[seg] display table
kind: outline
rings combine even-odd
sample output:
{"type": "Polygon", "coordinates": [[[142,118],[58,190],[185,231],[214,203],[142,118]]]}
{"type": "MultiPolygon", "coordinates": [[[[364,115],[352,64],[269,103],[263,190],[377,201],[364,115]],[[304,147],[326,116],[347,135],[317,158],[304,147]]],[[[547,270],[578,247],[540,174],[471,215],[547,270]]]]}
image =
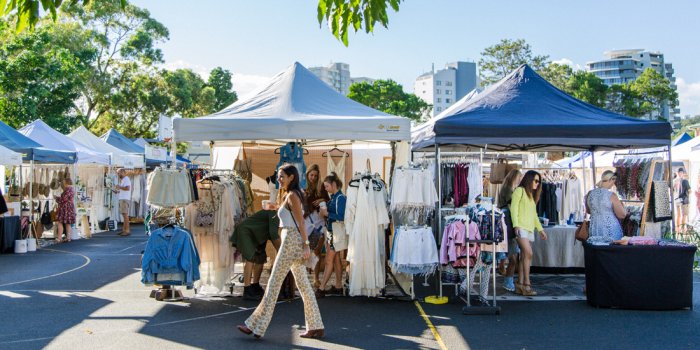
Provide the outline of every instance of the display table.
{"type": "Polygon", "coordinates": [[[19,240],[21,235],[20,220],[20,216],[6,216],[4,217],[0,217],[0,253],[14,253],[14,248],[15,240],[19,240]]]}
{"type": "Polygon", "coordinates": [[[646,310],[666,310],[692,308],[693,270],[693,258],[697,248],[693,246],[686,247],[664,246],[595,246],[584,243],[587,299],[590,306],[646,310]]]}
{"type": "Polygon", "coordinates": [[[575,236],[576,226],[553,226],[543,228],[547,234],[548,239],[543,241],[537,233],[535,236],[536,241],[532,244],[533,254],[532,267],[567,268],[584,268],[584,254],[582,244],[575,240],[575,236]]]}

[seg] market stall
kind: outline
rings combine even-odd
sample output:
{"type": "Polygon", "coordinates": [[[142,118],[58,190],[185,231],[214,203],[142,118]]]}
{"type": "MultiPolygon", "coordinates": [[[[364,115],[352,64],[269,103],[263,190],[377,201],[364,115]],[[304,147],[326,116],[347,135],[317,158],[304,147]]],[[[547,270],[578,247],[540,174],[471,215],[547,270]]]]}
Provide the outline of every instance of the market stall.
{"type": "MultiPolygon", "coordinates": [[[[408,119],[385,114],[351,100],[332,89],[300,64],[296,63],[271,79],[270,83],[255,93],[250,98],[238,101],[221,111],[211,115],[194,119],[180,118],[174,120],[174,141],[208,141],[212,146],[215,159],[219,148],[229,148],[228,152],[241,153],[234,170],[246,181],[252,184],[256,204],[261,199],[270,199],[276,191],[275,178],[277,167],[285,162],[295,163],[302,174],[312,162],[320,161],[322,177],[332,170],[345,178],[345,185],[363,177],[372,183],[375,190],[386,193],[386,185],[376,173],[380,172],[384,165],[362,160],[367,165],[360,174],[352,174],[352,168],[345,163],[351,156],[351,146],[355,141],[389,144],[403,140],[404,146],[397,164],[408,159],[407,141],[410,137],[410,123],[408,119]]],[[[367,276],[350,275],[350,295],[377,295],[384,286],[385,280],[384,271],[386,255],[381,248],[359,254],[353,259],[354,252],[351,247],[348,253],[351,266],[356,266],[356,273],[363,265],[366,271],[376,268],[372,274],[373,285],[369,286],[367,276]]],[[[355,236],[365,240],[385,241],[384,228],[387,222],[382,221],[373,227],[368,218],[345,214],[353,217],[357,229],[375,227],[355,236]]],[[[215,232],[227,242],[232,230],[226,229],[215,232]]],[[[365,210],[362,203],[356,202],[354,208],[365,210]]],[[[350,185],[348,192],[362,189],[350,185]]],[[[220,258],[202,256],[202,261],[220,258]]],[[[222,174],[233,169],[216,169],[222,174]]],[[[201,235],[195,230],[195,236],[201,235]]]]}
{"type": "Polygon", "coordinates": [[[20,208],[19,203],[15,202],[10,202],[10,198],[7,192],[7,187],[4,186],[5,182],[6,167],[19,167],[22,163],[22,155],[3,146],[0,146],[0,183],[3,184],[2,189],[2,197],[0,197],[0,254],[14,252],[15,241],[20,239],[20,224],[19,220],[20,208]]]}
{"type": "Polygon", "coordinates": [[[30,234],[36,238],[41,238],[38,229],[42,229],[39,217],[30,207],[37,208],[33,201],[38,195],[39,189],[35,187],[34,174],[36,164],[74,164],[76,157],[75,152],[48,149],[0,121],[0,145],[21,154],[22,160],[28,171],[29,176],[23,176],[22,165],[15,167],[11,174],[9,188],[5,197],[8,207],[16,219],[10,219],[14,222],[3,225],[2,231],[6,233],[13,232],[18,228],[22,228],[23,238],[27,238],[30,234]],[[27,214],[26,225],[19,225],[19,219],[20,211],[24,206],[27,210],[21,214],[27,214]],[[32,226],[36,227],[36,230],[31,230],[32,226]]]}
{"type": "MultiPolygon", "coordinates": [[[[418,151],[435,153],[436,164],[440,165],[442,152],[489,151],[503,152],[522,151],[538,152],[553,151],[591,151],[656,147],[661,146],[670,147],[671,127],[666,121],[646,121],[621,115],[601,109],[578,100],[557,89],[537,74],[528,65],[523,65],[451,113],[431,120],[415,129],[412,136],[414,152],[418,151]]],[[[450,214],[443,206],[441,197],[438,207],[436,222],[441,223],[445,215],[450,214]]],[[[437,176],[436,183],[440,189],[444,181],[441,176],[437,176]]],[[[493,297],[491,307],[495,307],[495,291],[493,297]]],[[[490,275],[495,276],[495,264],[491,264],[494,272],[490,275]]],[[[443,233],[441,224],[437,233],[443,233]]],[[[596,183],[594,174],[591,183],[596,183]]],[[[437,286],[442,294],[441,284],[437,286]]],[[[591,164],[595,169],[595,159],[591,164]]]]}

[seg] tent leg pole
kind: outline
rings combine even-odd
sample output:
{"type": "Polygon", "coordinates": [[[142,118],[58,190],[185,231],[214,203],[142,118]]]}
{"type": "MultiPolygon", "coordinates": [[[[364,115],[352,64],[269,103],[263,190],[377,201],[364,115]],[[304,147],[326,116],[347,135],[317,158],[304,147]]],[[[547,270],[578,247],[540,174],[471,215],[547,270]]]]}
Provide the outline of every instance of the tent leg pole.
{"type": "Polygon", "coordinates": [[[175,133],[173,129],[173,132],[171,142],[171,155],[172,163],[171,167],[173,168],[177,168],[177,145],[175,139],[175,133]]]}
{"type": "Polygon", "coordinates": [[[674,198],[675,198],[672,176],[673,171],[672,162],[672,139],[667,147],[668,155],[668,180],[670,189],[671,197],[671,215],[672,213],[671,222],[671,230],[672,236],[675,241],[676,237],[676,218],[674,198]]]}
{"type": "Polygon", "coordinates": [[[34,160],[32,159],[30,163],[29,182],[30,180],[29,193],[29,199],[30,219],[30,223],[34,221],[34,216],[33,218],[34,213],[33,202],[33,196],[34,164],[34,160]]]}
{"type": "Polygon", "coordinates": [[[582,163],[582,171],[583,183],[584,193],[586,193],[588,192],[587,181],[586,179],[587,177],[585,173],[586,169],[585,162],[585,152],[581,152],[580,154],[580,158],[582,163]]]}
{"type": "Polygon", "coordinates": [[[595,152],[593,148],[591,151],[591,160],[592,172],[593,188],[595,188],[596,184],[596,175],[597,169],[596,171],[595,156],[595,152]]]}
{"type": "MultiPolygon", "coordinates": [[[[436,221],[438,230],[437,234],[436,241],[439,241],[440,235],[442,231],[442,223],[441,219],[442,213],[442,194],[441,187],[442,183],[441,170],[441,161],[440,146],[436,141],[435,150],[436,184],[437,185],[438,199],[436,215],[436,221]]],[[[443,296],[443,288],[441,275],[442,273],[442,269],[438,267],[438,275],[439,297],[442,298],[443,296]]]]}

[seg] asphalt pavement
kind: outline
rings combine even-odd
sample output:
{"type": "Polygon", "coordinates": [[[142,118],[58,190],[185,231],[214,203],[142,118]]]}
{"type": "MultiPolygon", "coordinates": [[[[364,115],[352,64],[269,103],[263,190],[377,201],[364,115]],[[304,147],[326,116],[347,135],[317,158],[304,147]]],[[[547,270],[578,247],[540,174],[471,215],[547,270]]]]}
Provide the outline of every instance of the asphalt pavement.
{"type": "MultiPolygon", "coordinates": [[[[147,238],[138,226],[130,237],[119,237],[112,233],[95,234],[92,239],[54,245],[33,253],[0,255],[0,312],[4,315],[0,327],[0,349],[192,349],[227,349],[231,348],[262,349],[557,349],[565,348],[586,349],[616,348],[628,349],[699,349],[700,290],[694,289],[694,309],[688,310],[659,312],[598,309],[590,307],[583,301],[521,302],[501,302],[502,314],[495,316],[466,316],[461,313],[462,304],[456,301],[445,305],[420,304],[427,317],[423,317],[414,302],[357,297],[329,297],[318,300],[327,332],[324,340],[309,340],[298,337],[303,330],[303,305],[300,299],[278,304],[271,324],[264,338],[259,341],[234,329],[248,317],[257,303],[237,297],[193,298],[183,302],[159,302],[149,297],[151,288],[140,284],[140,260],[147,238]]],[[[694,287],[700,285],[700,277],[696,273],[694,287]]],[[[193,291],[184,291],[186,296],[193,297],[193,291]]]]}

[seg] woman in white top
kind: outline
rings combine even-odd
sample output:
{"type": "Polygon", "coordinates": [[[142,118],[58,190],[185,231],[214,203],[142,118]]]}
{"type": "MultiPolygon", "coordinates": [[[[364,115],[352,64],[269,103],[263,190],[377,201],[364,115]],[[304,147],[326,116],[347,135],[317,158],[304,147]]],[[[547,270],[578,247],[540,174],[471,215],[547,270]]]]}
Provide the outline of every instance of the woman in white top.
{"type": "Polygon", "coordinates": [[[271,320],[282,283],[291,269],[303,300],[307,331],[299,336],[306,338],[320,338],[324,336],[324,328],[312,286],[308,278],[304,260],[308,259],[311,253],[303,216],[304,196],[300,186],[300,178],[299,173],[295,166],[287,164],[279,168],[278,177],[280,188],[284,190],[284,199],[278,209],[278,215],[282,232],[282,244],[275,260],[263,299],[251,316],[245,321],[245,325],[239,325],[237,329],[248,335],[252,334],[257,338],[263,336],[271,320]]]}

